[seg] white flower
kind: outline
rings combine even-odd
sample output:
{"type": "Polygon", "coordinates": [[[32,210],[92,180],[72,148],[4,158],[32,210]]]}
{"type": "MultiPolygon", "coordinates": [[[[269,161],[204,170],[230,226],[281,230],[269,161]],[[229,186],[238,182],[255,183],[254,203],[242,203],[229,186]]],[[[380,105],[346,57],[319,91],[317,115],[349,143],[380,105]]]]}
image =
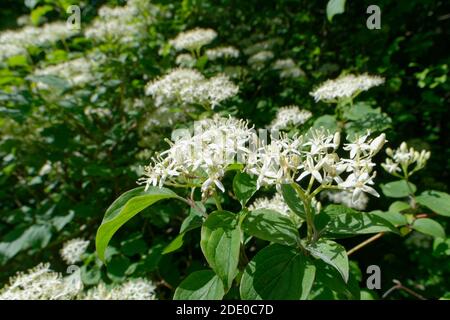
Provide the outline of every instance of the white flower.
{"type": "Polygon", "coordinates": [[[147,84],[146,89],[146,94],[154,97],[156,106],[175,102],[179,102],[183,104],[197,104],[214,108],[223,101],[238,94],[239,87],[233,84],[226,75],[218,75],[208,79],[204,78],[198,71],[190,69],[177,69],[172,71],[168,74],[147,84]]]}
{"type": "Polygon", "coordinates": [[[207,49],[205,53],[209,60],[214,60],[226,58],[235,58],[239,57],[239,52],[236,48],[231,46],[226,46],[228,47],[219,47],[211,49],[207,49]]]}
{"type": "Polygon", "coordinates": [[[77,32],[67,26],[65,22],[55,22],[46,24],[41,27],[27,26],[21,29],[15,30],[8,30],[0,33],[0,49],[1,47],[0,57],[9,57],[13,55],[22,54],[26,53],[26,48],[33,46],[42,47],[70,37],[76,34],[77,32]]]}
{"type": "Polygon", "coordinates": [[[148,23],[153,21],[158,13],[159,13],[157,8],[149,2],[140,0],[129,0],[125,6],[115,6],[117,7],[102,6],[98,12],[98,16],[91,25],[86,28],[85,35],[86,37],[99,42],[110,41],[117,41],[124,44],[132,41],[146,34],[145,27],[148,23]]]}
{"type": "Polygon", "coordinates": [[[85,240],[80,238],[76,238],[71,240],[64,243],[63,247],[60,252],[61,256],[66,263],[70,265],[81,261],[83,255],[86,251],[86,250],[89,245],[89,241],[85,241],[85,240]]]}
{"type": "Polygon", "coordinates": [[[248,60],[248,64],[254,67],[259,68],[263,66],[266,61],[273,59],[274,55],[272,51],[261,51],[251,56],[248,60]]]}
{"type": "Polygon", "coordinates": [[[280,193],[276,193],[272,198],[258,198],[249,206],[249,210],[251,211],[259,209],[268,209],[276,211],[281,214],[285,216],[289,216],[291,211],[289,207],[285,202],[283,197],[280,193]]]}
{"type": "Polygon", "coordinates": [[[7,43],[5,44],[0,44],[0,61],[6,60],[7,59],[13,56],[22,55],[26,55],[27,53],[26,49],[22,46],[21,46],[14,44],[7,43]]]}
{"type": "MultiPolygon", "coordinates": [[[[94,61],[90,58],[85,58],[83,57],[48,66],[47,67],[35,70],[34,74],[37,76],[51,75],[60,77],[68,81],[75,86],[80,86],[95,80],[93,72],[94,66],[94,61]]],[[[39,86],[38,87],[43,89],[47,88],[46,84],[39,82],[39,86]]]]}
{"type": "Polygon", "coordinates": [[[97,286],[89,290],[82,298],[84,300],[155,300],[155,292],[154,294],[155,286],[151,282],[145,279],[141,278],[137,278],[135,279],[131,279],[119,285],[108,287],[103,283],[98,284],[97,286]]]}
{"type": "Polygon", "coordinates": [[[314,90],[310,94],[314,97],[315,101],[335,102],[342,98],[352,98],[362,91],[366,91],[371,88],[380,85],[384,83],[384,78],[377,76],[373,76],[366,74],[360,75],[351,75],[343,76],[333,80],[327,80],[314,90]]]}
{"type": "Polygon", "coordinates": [[[170,103],[184,98],[181,95],[181,91],[186,88],[193,88],[196,84],[205,79],[203,75],[194,69],[187,69],[179,68],[172,71],[165,75],[150,82],[146,86],[146,94],[154,97],[156,105],[158,106],[164,103],[170,103]]]}
{"type": "Polygon", "coordinates": [[[280,77],[283,78],[297,78],[304,75],[304,71],[300,69],[291,58],[286,58],[288,59],[279,59],[274,62],[273,69],[276,70],[280,71],[280,77]]]}
{"type": "Polygon", "coordinates": [[[147,186],[162,186],[166,183],[173,183],[177,184],[189,181],[193,182],[200,180],[202,192],[205,195],[217,188],[224,192],[224,187],[220,181],[229,165],[238,162],[244,162],[248,152],[246,145],[254,136],[253,131],[248,127],[246,122],[232,118],[221,118],[216,116],[212,119],[206,119],[195,123],[194,131],[192,135],[187,132],[172,143],[170,148],[152,160],[152,164],[144,168],[146,175],[137,181],[147,186]]]}
{"type": "Polygon", "coordinates": [[[272,130],[279,130],[286,129],[290,126],[297,126],[305,123],[308,119],[312,117],[312,113],[306,110],[300,110],[298,106],[289,106],[283,107],[278,110],[275,118],[269,126],[272,130]]]}
{"type": "Polygon", "coordinates": [[[355,173],[351,173],[343,183],[338,185],[343,188],[352,190],[352,202],[357,203],[360,197],[362,196],[363,192],[369,193],[375,196],[375,197],[379,197],[378,192],[373,188],[368,185],[374,185],[373,179],[375,176],[375,171],[372,176],[367,172],[362,172],[361,174],[355,173]]]}
{"type": "Polygon", "coordinates": [[[357,202],[352,202],[352,197],[353,193],[349,191],[339,191],[335,192],[329,191],[324,194],[324,196],[325,196],[331,201],[335,203],[342,204],[350,208],[352,208],[358,210],[363,211],[366,209],[369,199],[365,194],[360,194],[360,195],[357,202]]]}
{"type": "Polygon", "coordinates": [[[393,151],[392,149],[388,148],[386,149],[386,153],[388,156],[382,166],[387,172],[394,175],[398,172],[403,171],[404,174],[410,176],[417,171],[424,168],[431,155],[430,151],[422,150],[420,153],[413,148],[408,148],[406,142],[402,142],[399,148],[393,151]],[[415,167],[411,170],[407,168],[415,163],[415,167]]]}
{"type": "Polygon", "coordinates": [[[217,33],[212,29],[207,29],[198,28],[183,32],[179,33],[176,38],[169,41],[170,44],[178,51],[185,49],[191,51],[199,50],[202,47],[210,43],[217,37],[217,33]]]}
{"type": "Polygon", "coordinates": [[[73,299],[78,293],[83,288],[78,274],[76,280],[71,277],[63,278],[60,274],[50,270],[49,264],[41,264],[29,270],[25,273],[19,273],[14,277],[10,278],[8,285],[0,291],[0,300],[58,300],[73,299]]]}

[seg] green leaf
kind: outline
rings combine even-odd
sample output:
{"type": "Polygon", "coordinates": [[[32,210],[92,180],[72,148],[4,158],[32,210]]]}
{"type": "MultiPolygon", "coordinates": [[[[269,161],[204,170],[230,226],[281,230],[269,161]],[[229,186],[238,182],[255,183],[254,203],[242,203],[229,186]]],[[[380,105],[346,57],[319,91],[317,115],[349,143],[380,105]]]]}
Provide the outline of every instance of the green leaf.
{"type": "Polygon", "coordinates": [[[312,127],[317,129],[323,127],[323,128],[328,130],[331,132],[336,132],[338,129],[338,125],[337,121],[335,117],[331,115],[323,115],[315,120],[315,121],[312,127]]]}
{"type": "Polygon", "coordinates": [[[359,212],[341,205],[331,205],[326,207],[324,212],[330,215],[330,221],[326,228],[326,232],[330,235],[343,235],[366,234],[382,232],[391,232],[398,233],[398,230],[388,221],[376,215],[359,212]]]}
{"type": "Polygon", "coordinates": [[[377,132],[382,132],[391,127],[392,120],[387,114],[382,112],[380,108],[373,108],[369,103],[365,102],[359,102],[351,107],[345,108],[343,116],[346,120],[345,129],[347,133],[347,138],[350,139],[354,138],[357,135],[364,135],[369,129],[372,133],[377,132]]]}
{"type": "Polygon", "coordinates": [[[416,187],[413,183],[409,182],[409,188],[407,182],[404,180],[398,180],[400,181],[396,181],[385,184],[381,184],[381,189],[384,195],[388,197],[395,198],[401,198],[406,197],[411,194],[416,192],[417,188],[416,187]]]}
{"type": "Polygon", "coordinates": [[[407,224],[407,219],[401,214],[397,212],[395,212],[389,211],[385,212],[378,210],[369,213],[367,214],[375,215],[390,222],[392,225],[397,226],[402,226],[407,224]]]}
{"type": "Polygon", "coordinates": [[[316,271],[315,281],[314,288],[324,288],[329,289],[339,294],[344,295],[345,298],[350,299],[359,299],[360,294],[359,291],[358,282],[354,276],[350,275],[348,283],[345,282],[342,277],[336,269],[330,265],[322,261],[315,261],[316,271]]]}
{"type": "Polygon", "coordinates": [[[53,217],[51,221],[52,225],[56,228],[57,231],[61,231],[74,217],[75,216],[75,212],[72,210],[70,210],[68,214],[64,216],[57,216],[53,217]]]}
{"type": "Polygon", "coordinates": [[[175,291],[173,299],[176,300],[221,300],[224,294],[224,289],[223,284],[219,277],[211,270],[202,270],[191,273],[186,279],[184,279],[175,291]]]}
{"type": "Polygon", "coordinates": [[[181,233],[170,242],[169,245],[166,246],[163,251],[162,254],[166,254],[171,253],[179,249],[183,246],[185,233],[181,233]]]}
{"type": "Polygon", "coordinates": [[[446,193],[437,191],[426,191],[417,197],[416,196],[416,201],[420,204],[428,208],[437,214],[445,216],[450,217],[450,195],[446,193]]]}
{"type": "Polygon", "coordinates": [[[257,184],[257,176],[251,176],[245,173],[239,172],[235,176],[233,180],[233,190],[235,195],[238,199],[243,207],[245,206],[248,201],[254,194],[257,190],[256,184],[257,184]]]}
{"type": "Polygon", "coordinates": [[[389,210],[387,211],[393,212],[400,213],[409,209],[410,209],[410,205],[408,203],[401,201],[395,201],[389,206],[389,210]]]}
{"type": "Polygon", "coordinates": [[[349,274],[349,266],[348,257],[345,248],[339,244],[331,240],[321,238],[315,243],[310,245],[306,248],[315,258],[320,259],[326,263],[329,264],[338,270],[345,282],[349,281],[348,280],[349,274]]]}
{"type": "Polygon", "coordinates": [[[259,209],[247,213],[242,223],[242,227],[245,233],[261,239],[273,242],[290,246],[296,246],[300,241],[298,231],[295,226],[289,218],[273,210],[267,209],[259,209]]]}
{"type": "Polygon", "coordinates": [[[24,230],[23,228],[18,228],[14,230],[10,233],[5,236],[4,242],[0,242],[0,264],[4,264],[11,258],[15,256],[19,252],[33,248],[39,248],[41,249],[46,247],[50,241],[52,234],[51,226],[46,224],[35,224],[24,230]]]}
{"type": "MultiPolygon", "coordinates": [[[[180,233],[188,232],[189,231],[200,227],[203,223],[203,214],[199,211],[197,209],[191,208],[189,212],[189,214],[184,220],[180,228],[180,233]]],[[[199,201],[195,204],[204,212],[206,212],[206,210],[203,204],[203,203],[199,202],[199,201]]]]}
{"type": "Polygon", "coordinates": [[[165,188],[151,187],[146,191],[144,187],[139,187],[126,192],[113,202],[113,203],[107,210],[100,226],[97,232],[96,239],[96,248],[99,258],[105,262],[104,255],[107,246],[112,237],[119,228],[138,213],[159,200],[174,198],[182,199],[180,197],[170,190],[165,188]]]}
{"type": "Polygon", "coordinates": [[[47,13],[53,10],[53,7],[49,5],[44,5],[36,8],[31,12],[30,17],[32,23],[37,26],[38,25],[40,21],[42,16],[43,16],[47,13]]]}
{"type": "Polygon", "coordinates": [[[240,287],[240,294],[242,299],[249,300],[291,300],[306,299],[310,291],[314,281],[315,275],[315,266],[309,259],[300,252],[292,248],[276,244],[272,244],[259,251],[247,266],[242,277],[240,287]]]}
{"type": "Polygon", "coordinates": [[[414,221],[411,227],[415,230],[428,235],[438,238],[445,238],[445,231],[443,227],[436,221],[428,218],[422,218],[414,221]]]}
{"type": "Polygon", "coordinates": [[[239,215],[226,211],[215,211],[208,216],[201,229],[201,239],[200,244],[203,253],[210,266],[224,283],[226,292],[230,288],[233,280],[237,274],[237,269],[239,258],[241,238],[241,231],[239,225],[239,215]]]}
{"type": "Polygon", "coordinates": [[[286,203],[292,211],[302,218],[305,219],[305,214],[303,204],[297,193],[293,187],[289,184],[282,184],[281,187],[281,192],[286,203]]]}

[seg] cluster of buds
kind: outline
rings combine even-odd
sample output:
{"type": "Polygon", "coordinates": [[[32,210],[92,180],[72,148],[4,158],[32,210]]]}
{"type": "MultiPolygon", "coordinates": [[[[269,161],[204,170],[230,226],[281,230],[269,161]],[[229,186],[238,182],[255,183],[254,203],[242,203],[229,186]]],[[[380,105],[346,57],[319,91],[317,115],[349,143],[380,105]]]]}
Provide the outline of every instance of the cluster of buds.
{"type": "Polygon", "coordinates": [[[387,172],[395,176],[402,178],[407,178],[423,168],[424,168],[427,162],[431,155],[430,151],[422,150],[421,152],[417,151],[413,148],[408,148],[406,142],[402,142],[399,148],[395,150],[388,148],[386,149],[386,153],[388,156],[382,166],[387,172]],[[410,166],[414,164],[415,164],[411,171],[410,166]],[[403,177],[399,174],[403,172],[403,177]]]}

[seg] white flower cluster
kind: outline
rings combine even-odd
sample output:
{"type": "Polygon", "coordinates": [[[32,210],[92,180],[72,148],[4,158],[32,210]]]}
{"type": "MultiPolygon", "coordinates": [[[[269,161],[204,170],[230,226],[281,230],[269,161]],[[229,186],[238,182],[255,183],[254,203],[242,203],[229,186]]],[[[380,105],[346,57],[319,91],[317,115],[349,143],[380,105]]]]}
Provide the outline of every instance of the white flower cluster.
{"type": "Polygon", "coordinates": [[[270,209],[278,212],[282,214],[282,215],[289,216],[290,214],[290,209],[289,207],[284,200],[283,196],[279,193],[277,193],[270,199],[265,197],[256,199],[249,207],[249,211],[260,209],[270,209]]]}
{"type": "Polygon", "coordinates": [[[118,41],[121,43],[128,43],[139,37],[140,35],[145,34],[144,29],[146,22],[151,21],[156,14],[156,8],[148,2],[140,0],[129,0],[125,6],[119,6],[115,7],[103,6],[98,10],[98,16],[90,26],[86,29],[85,34],[86,37],[100,42],[111,40],[112,41],[118,41]],[[145,11],[146,16],[140,14],[145,11]]]}
{"type": "Polygon", "coordinates": [[[346,191],[329,191],[324,194],[328,199],[328,200],[334,202],[332,203],[342,204],[350,208],[357,209],[355,210],[363,211],[366,209],[369,199],[366,194],[361,194],[358,199],[357,202],[353,202],[352,197],[352,192],[346,191]]]}
{"type": "Polygon", "coordinates": [[[212,42],[217,36],[217,32],[212,29],[195,28],[191,30],[179,33],[175,38],[168,42],[178,51],[184,50],[194,51],[198,50],[202,47],[212,42]]]}
{"type": "Polygon", "coordinates": [[[258,69],[263,67],[266,62],[274,58],[274,55],[272,51],[270,51],[264,50],[266,51],[261,51],[251,56],[247,61],[249,65],[253,67],[258,69]]]}
{"type": "Polygon", "coordinates": [[[20,273],[9,279],[9,285],[5,286],[0,292],[0,300],[105,300],[155,300],[155,287],[152,282],[146,279],[140,278],[131,279],[121,284],[108,286],[101,282],[96,286],[90,289],[86,292],[83,292],[83,287],[80,275],[80,269],[76,270],[70,276],[63,277],[58,273],[51,270],[49,264],[42,263],[24,273],[20,273]]]}
{"type": "Polygon", "coordinates": [[[0,46],[1,50],[0,57],[7,58],[16,55],[25,53],[27,48],[33,46],[41,47],[70,37],[76,34],[77,32],[67,26],[66,23],[61,22],[47,23],[41,27],[28,26],[17,30],[8,30],[0,33],[0,46]]]}
{"type": "Polygon", "coordinates": [[[419,152],[412,148],[408,148],[406,142],[402,142],[399,148],[393,151],[391,148],[386,148],[386,153],[388,156],[382,166],[387,172],[394,175],[398,175],[397,172],[403,172],[406,177],[411,175],[417,171],[425,167],[426,164],[431,155],[430,151],[421,150],[423,151],[419,152]],[[415,163],[415,167],[411,170],[409,170],[409,166],[415,163]]]}
{"type": "Polygon", "coordinates": [[[350,152],[349,158],[340,158],[336,152],[340,143],[340,133],[330,134],[322,129],[316,129],[304,136],[290,138],[284,135],[277,139],[272,139],[270,144],[264,145],[255,153],[249,157],[246,170],[250,173],[258,176],[257,183],[258,188],[263,185],[278,185],[302,180],[311,175],[310,182],[315,180],[323,186],[330,187],[334,182],[339,189],[347,190],[352,192],[352,201],[357,202],[362,193],[366,192],[376,196],[380,196],[371,186],[376,173],[372,171],[375,165],[372,161],[372,157],[381,149],[385,142],[385,135],[383,134],[372,140],[368,140],[369,134],[357,138],[352,142],[344,145],[343,149],[350,152]],[[349,175],[344,179],[340,176],[345,173],[349,175]]]}
{"type": "Polygon", "coordinates": [[[191,54],[187,53],[182,53],[177,56],[176,59],[175,63],[179,66],[182,67],[186,67],[190,68],[194,66],[196,64],[197,60],[191,54]]]}
{"type": "Polygon", "coordinates": [[[145,172],[145,176],[138,180],[138,184],[146,184],[147,189],[149,185],[158,186],[162,186],[166,183],[171,184],[192,184],[200,180],[202,193],[206,195],[217,187],[221,190],[226,191],[220,179],[223,177],[228,166],[236,162],[236,158],[242,153],[246,151],[245,147],[254,135],[253,131],[249,129],[246,122],[232,118],[221,118],[217,116],[212,119],[207,119],[196,122],[193,136],[187,133],[178,138],[171,146],[171,148],[163,152],[157,157],[152,159],[152,164],[144,168],[145,172]]]}
{"type": "Polygon", "coordinates": [[[315,101],[336,102],[343,98],[354,98],[358,94],[371,88],[383,84],[385,80],[379,76],[374,76],[366,74],[356,75],[349,75],[343,76],[333,80],[327,80],[314,90],[310,94],[314,97],[315,101]]]}
{"type": "Polygon", "coordinates": [[[155,287],[151,282],[145,279],[141,278],[137,278],[135,279],[131,279],[119,285],[113,286],[109,288],[103,283],[101,283],[95,287],[87,291],[87,293],[81,298],[84,300],[154,300],[155,298],[155,292],[154,294],[155,287]]]}
{"type": "Polygon", "coordinates": [[[71,299],[79,293],[82,287],[79,277],[74,280],[71,276],[64,278],[58,273],[54,272],[50,269],[49,264],[40,264],[24,273],[19,273],[10,279],[10,284],[8,285],[0,291],[0,300],[62,300],[71,299]]]}
{"type": "Polygon", "coordinates": [[[60,252],[62,259],[69,265],[74,264],[81,261],[83,255],[86,251],[86,250],[89,245],[89,241],[87,241],[81,238],[74,238],[76,239],[72,239],[69,241],[65,242],[60,252]]]}
{"type": "Polygon", "coordinates": [[[269,127],[274,130],[281,130],[286,129],[290,126],[297,126],[302,124],[312,117],[312,113],[307,110],[300,110],[298,106],[292,105],[293,106],[288,106],[280,108],[277,112],[275,119],[270,123],[269,127]]]}
{"type": "MultiPolygon", "coordinates": [[[[94,61],[85,57],[81,57],[54,65],[47,66],[47,67],[35,70],[34,75],[38,76],[49,75],[57,76],[66,80],[74,86],[80,86],[90,82],[94,80],[94,72],[92,72],[94,65],[94,61]]],[[[45,88],[48,87],[44,84],[39,82],[39,88],[45,88]]]]}
{"type": "Polygon", "coordinates": [[[273,69],[276,70],[280,71],[280,77],[283,78],[297,78],[304,75],[304,71],[300,69],[291,58],[286,58],[288,59],[279,59],[274,62],[273,69]]]}
{"type": "Polygon", "coordinates": [[[226,75],[218,75],[211,78],[207,79],[200,73],[196,70],[179,68],[172,71],[166,75],[147,84],[146,89],[146,94],[154,97],[156,106],[178,102],[182,104],[198,104],[214,108],[223,101],[238,94],[239,87],[233,84],[226,75]]]}
{"type": "Polygon", "coordinates": [[[5,44],[0,44],[0,61],[2,61],[6,60],[11,57],[19,55],[26,55],[27,53],[26,49],[22,46],[17,45],[15,44],[7,43],[5,44]]]}
{"type": "Polygon", "coordinates": [[[238,58],[239,56],[239,50],[232,46],[228,46],[224,47],[219,47],[211,49],[207,49],[205,53],[209,60],[226,59],[234,58],[238,58]]]}
{"type": "Polygon", "coordinates": [[[382,134],[371,141],[368,133],[344,145],[343,149],[349,152],[349,158],[340,158],[337,153],[340,142],[340,133],[330,134],[322,129],[311,130],[306,136],[295,136],[291,138],[286,135],[279,137],[272,137],[270,143],[264,143],[264,139],[258,139],[254,130],[248,127],[246,121],[216,117],[198,122],[195,135],[184,135],[173,143],[170,149],[163,152],[153,160],[150,166],[145,167],[145,176],[137,181],[147,186],[180,185],[187,186],[200,185],[204,196],[211,194],[216,187],[224,193],[225,189],[221,180],[228,166],[236,162],[244,165],[244,171],[257,176],[257,188],[266,185],[274,185],[278,187],[282,184],[301,180],[310,175],[310,183],[316,181],[324,187],[330,187],[335,183],[334,188],[352,191],[352,201],[357,202],[363,192],[379,196],[371,186],[376,173],[373,169],[375,165],[371,158],[380,151],[385,142],[385,135],[382,134]],[[340,177],[345,173],[346,177],[340,177]]]}

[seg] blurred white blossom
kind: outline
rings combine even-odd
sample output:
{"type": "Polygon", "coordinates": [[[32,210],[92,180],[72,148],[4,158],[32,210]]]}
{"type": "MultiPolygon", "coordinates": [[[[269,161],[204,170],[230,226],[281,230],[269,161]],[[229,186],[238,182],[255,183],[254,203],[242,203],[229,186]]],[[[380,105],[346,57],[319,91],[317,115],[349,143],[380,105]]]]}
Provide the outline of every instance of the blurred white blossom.
{"type": "Polygon", "coordinates": [[[194,51],[198,50],[202,47],[210,43],[217,37],[217,33],[212,29],[195,28],[194,29],[179,33],[175,38],[168,42],[178,51],[184,50],[194,51]]]}
{"type": "Polygon", "coordinates": [[[74,275],[78,278],[75,279],[71,276],[64,278],[58,273],[51,270],[49,264],[42,263],[26,272],[20,272],[9,280],[9,285],[5,286],[0,292],[0,300],[61,300],[72,299],[77,296],[82,288],[81,281],[78,274],[74,275]]]}
{"type": "Polygon", "coordinates": [[[270,209],[278,212],[282,214],[282,215],[289,216],[290,212],[290,208],[289,207],[285,202],[283,197],[280,193],[276,193],[272,198],[262,197],[264,198],[257,198],[249,207],[249,211],[260,209],[270,209]]]}
{"type": "Polygon", "coordinates": [[[314,97],[315,101],[336,102],[340,99],[345,98],[352,98],[362,91],[366,91],[371,88],[383,84],[385,80],[379,76],[374,76],[366,74],[356,75],[349,75],[343,76],[333,80],[328,80],[323,83],[312,91],[310,94],[314,97]]]}
{"type": "Polygon", "coordinates": [[[283,78],[297,78],[304,75],[303,69],[302,71],[291,58],[286,58],[288,59],[279,59],[274,62],[273,67],[274,70],[278,70],[280,73],[280,77],[283,78]]]}
{"type": "Polygon", "coordinates": [[[238,93],[239,87],[233,84],[226,75],[218,75],[211,78],[207,79],[200,73],[196,70],[179,68],[171,71],[166,75],[148,83],[146,87],[146,94],[154,97],[156,106],[178,102],[182,104],[198,104],[214,108],[223,101],[234,96],[238,93]]]}
{"type": "Polygon", "coordinates": [[[235,47],[229,46],[225,46],[227,47],[219,47],[211,49],[207,49],[205,53],[209,60],[211,60],[235,58],[239,57],[239,49],[238,51],[235,47]]]}
{"type": "Polygon", "coordinates": [[[61,256],[65,262],[69,265],[74,264],[81,261],[83,255],[86,251],[86,250],[89,245],[89,241],[85,241],[84,239],[80,238],[75,238],[65,242],[60,252],[61,256]]]}
{"type": "Polygon", "coordinates": [[[312,117],[312,113],[307,110],[301,110],[298,106],[292,105],[293,106],[288,106],[278,109],[276,116],[269,126],[272,129],[277,130],[281,130],[286,129],[290,126],[297,126],[302,124],[312,117]]]}
{"type": "Polygon", "coordinates": [[[117,285],[106,286],[104,283],[100,283],[95,287],[87,291],[86,295],[83,295],[81,299],[86,300],[155,300],[155,292],[154,294],[155,287],[151,281],[141,278],[137,278],[135,279],[131,279],[121,284],[117,285]]]}

